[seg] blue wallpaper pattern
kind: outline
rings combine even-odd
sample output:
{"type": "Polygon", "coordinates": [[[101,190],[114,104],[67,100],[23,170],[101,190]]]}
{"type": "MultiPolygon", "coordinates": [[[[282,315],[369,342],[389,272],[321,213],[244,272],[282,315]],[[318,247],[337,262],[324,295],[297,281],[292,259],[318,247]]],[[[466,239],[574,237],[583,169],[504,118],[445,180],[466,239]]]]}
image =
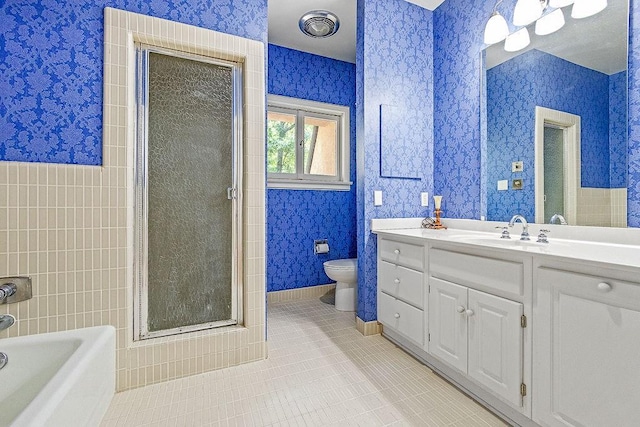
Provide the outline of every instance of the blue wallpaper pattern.
{"type": "Polygon", "coordinates": [[[628,95],[629,93],[628,110],[629,122],[628,126],[629,134],[628,159],[628,189],[627,198],[628,226],[635,227],[640,227],[640,0],[631,0],[630,5],[629,59],[628,69],[629,77],[628,81],[629,87],[628,95]]]}
{"type": "MultiPolygon", "coordinates": [[[[376,291],[376,237],[370,233],[370,219],[378,218],[426,216],[431,208],[420,207],[420,192],[433,193],[432,177],[433,173],[433,35],[432,12],[401,0],[357,0],[358,32],[356,50],[356,93],[358,152],[358,188],[357,192],[358,220],[358,316],[366,322],[377,318],[376,291]],[[380,104],[393,105],[407,112],[406,120],[396,125],[405,127],[397,130],[400,136],[409,128],[417,140],[423,143],[411,154],[420,160],[421,180],[380,177],[380,104]],[[383,205],[378,207],[373,206],[373,190],[383,190],[383,205]]],[[[406,153],[395,152],[391,155],[402,158],[406,153]]]]}
{"type": "Polygon", "coordinates": [[[609,147],[610,169],[610,188],[623,188],[627,186],[627,148],[628,144],[627,129],[628,118],[627,111],[627,72],[623,71],[609,76],[609,147]]]}
{"type": "Polygon", "coordinates": [[[154,0],[150,1],[122,0],[97,1],[79,0],[0,0],[0,148],[0,160],[102,165],[102,120],[103,8],[107,6],[167,19],[266,42],[267,36],[267,0],[154,0]]]}
{"type": "Polygon", "coordinates": [[[582,162],[581,174],[583,187],[610,188],[609,137],[609,76],[574,64],[543,52],[531,50],[487,71],[487,153],[488,159],[487,182],[487,220],[506,221],[516,212],[523,215],[530,221],[534,221],[534,156],[535,106],[541,106],[575,114],[581,116],[582,136],[581,152],[582,162]],[[496,184],[497,180],[520,178],[524,179],[524,190],[497,191],[496,184]],[[524,160],[524,171],[520,173],[511,173],[511,161],[524,160]]]}
{"type": "MultiPolygon", "coordinates": [[[[332,282],[324,273],[323,262],[327,260],[356,257],[356,192],[354,183],[350,191],[321,191],[269,189],[267,195],[267,291],[272,291],[324,284],[332,282]],[[330,254],[316,255],[312,252],[314,239],[329,239],[330,254]]],[[[348,63],[274,45],[268,45],[268,93],[273,94],[348,106],[350,110],[351,140],[351,181],[355,182],[355,158],[356,146],[355,123],[355,64],[348,63]]]]}

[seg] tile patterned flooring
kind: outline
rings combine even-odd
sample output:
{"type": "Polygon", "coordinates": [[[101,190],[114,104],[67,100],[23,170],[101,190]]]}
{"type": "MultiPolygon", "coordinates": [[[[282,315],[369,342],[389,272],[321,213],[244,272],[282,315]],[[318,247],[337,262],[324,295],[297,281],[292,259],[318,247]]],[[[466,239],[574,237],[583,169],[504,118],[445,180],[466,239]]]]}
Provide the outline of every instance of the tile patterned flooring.
{"type": "Polygon", "coordinates": [[[127,391],[116,395],[102,423],[102,427],[121,426],[406,426],[506,426],[503,422],[380,335],[365,337],[355,330],[354,314],[338,312],[332,306],[315,299],[268,304],[269,359],[262,361],[127,391]]]}

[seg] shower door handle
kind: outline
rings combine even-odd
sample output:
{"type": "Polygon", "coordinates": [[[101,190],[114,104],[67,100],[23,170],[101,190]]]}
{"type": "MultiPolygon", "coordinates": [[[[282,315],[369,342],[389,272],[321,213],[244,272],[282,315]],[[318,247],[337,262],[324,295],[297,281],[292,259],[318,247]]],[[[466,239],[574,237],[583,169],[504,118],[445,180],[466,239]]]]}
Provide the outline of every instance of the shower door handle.
{"type": "Polygon", "coordinates": [[[227,196],[228,200],[232,200],[237,199],[237,189],[232,187],[228,187],[230,188],[227,188],[227,196]]]}

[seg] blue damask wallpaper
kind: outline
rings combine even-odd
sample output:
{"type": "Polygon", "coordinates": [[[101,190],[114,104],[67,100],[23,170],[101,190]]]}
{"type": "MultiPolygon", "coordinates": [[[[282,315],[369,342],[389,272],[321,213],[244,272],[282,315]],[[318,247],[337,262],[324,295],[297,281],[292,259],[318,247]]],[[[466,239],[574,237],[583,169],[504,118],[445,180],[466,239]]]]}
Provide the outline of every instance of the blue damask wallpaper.
{"type": "Polygon", "coordinates": [[[581,116],[582,137],[581,152],[582,163],[581,174],[583,187],[610,188],[609,140],[610,120],[609,95],[610,91],[609,76],[577,65],[537,50],[531,50],[487,71],[487,154],[488,158],[487,183],[487,218],[491,220],[506,221],[516,212],[522,214],[530,221],[534,221],[534,160],[535,106],[541,106],[574,114],[581,116]],[[524,180],[523,190],[496,191],[497,180],[520,178],[524,180]],[[511,161],[524,161],[524,172],[511,173],[511,161]]]}
{"type": "Polygon", "coordinates": [[[629,95],[628,108],[629,122],[628,171],[628,191],[627,198],[628,226],[635,227],[640,227],[640,72],[640,1],[636,0],[631,0],[630,6],[629,63],[628,74],[629,72],[629,95]]]}
{"type": "Polygon", "coordinates": [[[320,191],[268,189],[267,194],[267,290],[272,291],[331,283],[330,279],[324,273],[323,262],[327,260],[356,257],[356,210],[355,169],[356,165],[355,102],[355,65],[274,45],[268,45],[268,93],[347,106],[350,110],[351,139],[351,180],[354,184],[350,191],[320,191]],[[314,239],[329,239],[330,254],[316,255],[312,252],[314,239]]]}
{"type": "MultiPolygon", "coordinates": [[[[358,33],[356,49],[357,55],[356,63],[358,164],[358,193],[357,197],[358,215],[358,316],[365,321],[376,320],[376,237],[370,233],[370,219],[378,218],[426,216],[431,210],[420,206],[420,192],[426,191],[433,194],[433,57],[433,29],[431,12],[402,0],[357,0],[358,33]],[[422,142],[411,155],[419,161],[422,176],[418,179],[383,178],[380,171],[380,108],[382,104],[396,106],[407,114],[397,133],[400,137],[408,131],[412,132],[415,140],[422,142]],[[374,190],[383,191],[383,205],[378,207],[373,205],[374,190]]],[[[407,153],[393,152],[401,160],[407,153]]]]}
{"type": "Polygon", "coordinates": [[[623,188],[627,186],[627,148],[628,144],[627,129],[628,118],[627,111],[627,72],[623,71],[609,76],[609,146],[610,168],[610,188],[623,188]]]}
{"type": "Polygon", "coordinates": [[[147,1],[125,0],[38,0],[32,1],[0,0],[0,127],[0,160],[102,165],[102,114],[103,8],[107,6],[181,22],[266,42],[267,36],[267,0],[157,0],[147,1]]]}

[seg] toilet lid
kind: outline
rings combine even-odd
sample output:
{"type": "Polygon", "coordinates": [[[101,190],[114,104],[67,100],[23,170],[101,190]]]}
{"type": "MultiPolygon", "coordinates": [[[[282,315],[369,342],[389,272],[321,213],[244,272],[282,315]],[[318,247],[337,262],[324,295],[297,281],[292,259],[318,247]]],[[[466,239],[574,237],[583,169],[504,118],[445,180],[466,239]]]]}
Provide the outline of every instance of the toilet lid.
{"type": "Polygon", "coordinates": [[[352,258],[350,259],[341,259],[328,261],[324,262],[324,266],[334,270],[354,270],[357,265],[357,258],[352,258]]]}

